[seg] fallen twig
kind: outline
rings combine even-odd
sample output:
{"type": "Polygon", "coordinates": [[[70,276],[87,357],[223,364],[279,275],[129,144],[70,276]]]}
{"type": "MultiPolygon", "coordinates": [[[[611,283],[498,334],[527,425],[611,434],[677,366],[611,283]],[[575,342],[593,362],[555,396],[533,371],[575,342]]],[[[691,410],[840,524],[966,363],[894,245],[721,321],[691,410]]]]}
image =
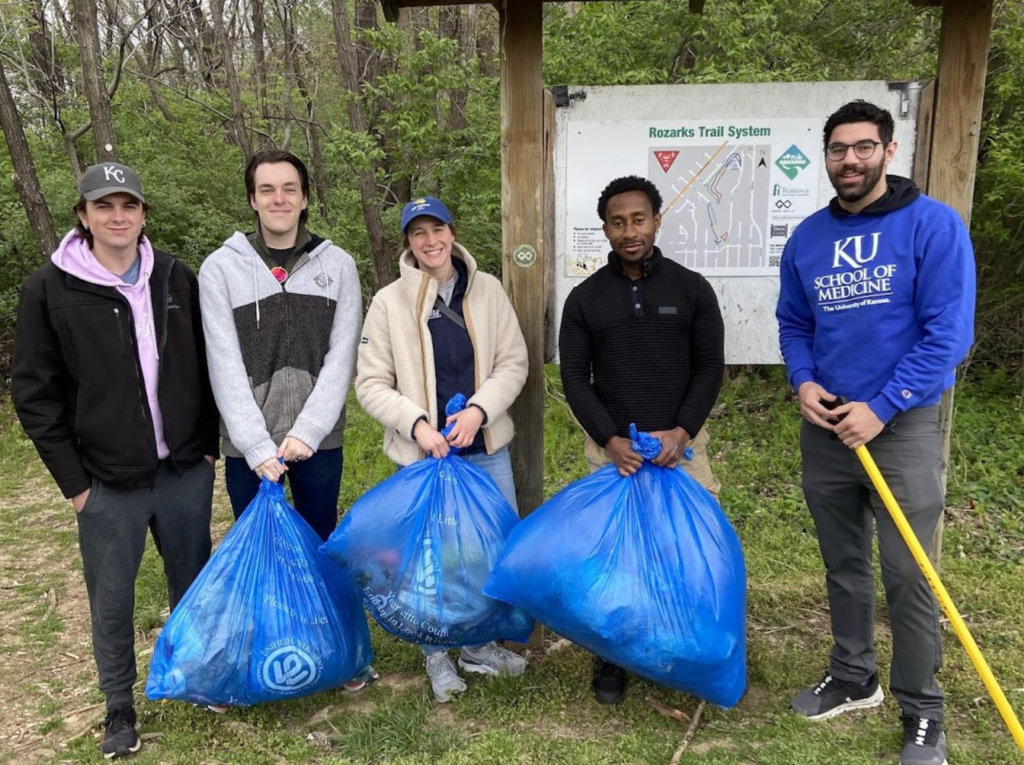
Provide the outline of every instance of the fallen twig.
{"type": "Polygon", "coordinates": [[[27,740],[19,743],[18,745],[14,747],[13,752],[20,753],[38,745],[45,745],[46,741],[43,737],[37,736],[33,736],[27,740]]]}
{"type": "Polygon", "coordinates": [[[792,624],[788,625],[782,626],[771,629],[760,631],[760,634],[764,635],[768,635],[796,628],[802,625],[799,624],[792,624]]]}
{"type": "Polygon", "coordinates": [[[59,718],[61,721],[77,715],[88,712],[103,706],[105,702],[99,702],[82,707],[66,713],[59,718]]]}
{"type": "Polygon", "coordinates": [[[675,720],[685,725],[691,723],[691,717],[685,713],[677,709],[668,706],[651,697],[645,697],[645,703],[660,714],[675,720]]]}
{"type": "Polygon", "coordinates": [[[676,750],[670,762],[670,765],[678,765],[682,756],[685,752],[696,732],[699,726],[703,712],[708,702],[701,700],[695,712],[688,728],[680,744],[676,750]]]}

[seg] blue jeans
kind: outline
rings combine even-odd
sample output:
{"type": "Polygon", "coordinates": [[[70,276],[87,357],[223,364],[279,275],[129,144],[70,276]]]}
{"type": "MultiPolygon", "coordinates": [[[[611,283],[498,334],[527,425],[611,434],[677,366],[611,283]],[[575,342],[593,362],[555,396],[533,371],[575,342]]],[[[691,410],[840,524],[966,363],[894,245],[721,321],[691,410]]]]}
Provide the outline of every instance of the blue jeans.
{"type": "Polygon", "coordinates": [[[465,456],[465,460],[484,470],[495,482],[514,511],[518,514],[516,493],[509,450],[506,445],[491,455],[483,451],[465,456]]]}
{"type": "MultiPolygon", "coordinates": [[[[287,463],[288,469],[282,481],[286,479],[291,488],[295,508],[301,517],[310,525],[320,538],[326,541],[337,525],[338,517],[338,503],[343,462],[343,449],[339,448],[317,451],[307,460],[287,463]]],[[[261,480],[243,458],[225,457],[226,487],[236,521],[256,496],[261,480]]]]}

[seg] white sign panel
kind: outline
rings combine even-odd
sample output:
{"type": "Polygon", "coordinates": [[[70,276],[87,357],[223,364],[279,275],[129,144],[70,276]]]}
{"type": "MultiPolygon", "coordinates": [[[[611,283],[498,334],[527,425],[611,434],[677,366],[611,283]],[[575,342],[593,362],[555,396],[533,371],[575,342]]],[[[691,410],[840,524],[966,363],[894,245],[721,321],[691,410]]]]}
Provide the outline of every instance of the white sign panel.
{"type": "Polygon", "coordinates": [[[828,204],[834,193],[825,171],[822,130],[828,115],[850,100],[864,99],[888,109],[893,114],[898,151],[888,172],[909,177],[912,172],[919,84],[872,81],[591,87],[570,87],[570,106],[556,110],[555,161],[555,279],[552,322],[556,336],[564,300],[574,287],[607,263],[609,249],[596,208],[600,193],[611,180],[628,174],[649,178],[659,187],[666,210],[657,243],[666,256],[705,275],[718,296],[725,325],[725,351],[727,364],[781,364],[775,310],[778,293],[778,264],[784,244],[802,219],[828,204]]]}
{"type": "MultiPolygon", "coordinates": [[[[642,121],[607,123],[577,123],[568,141],[568,173],[573,179],[584,172],[604,145],[629,146],[635,171],[655,183],[663,197],[662,222],[657,243],[665,256],[707,276],[777,276],[781,251],[794,227],[817,209],[821,159],[819,119],[761,119],[743,120],[642,121]]],[[[567,276],[586,276],[606,263],[608,248],[592,195],[569,200],[568,212],[572,246],[565,263],[567,276]]]]}

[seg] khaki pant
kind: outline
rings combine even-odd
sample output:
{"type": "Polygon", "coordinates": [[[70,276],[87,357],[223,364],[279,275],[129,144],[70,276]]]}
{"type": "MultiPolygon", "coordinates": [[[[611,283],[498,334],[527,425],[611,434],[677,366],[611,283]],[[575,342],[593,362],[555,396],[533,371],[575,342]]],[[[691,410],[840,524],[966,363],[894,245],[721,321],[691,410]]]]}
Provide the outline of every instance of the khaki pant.
{"type": "MultiPolygon", "coordinates": [[[[721,485],[714,475],[707,453],[707,447],[709,443],[709,436],[706,428],[702,428],[689,444],[694,454],[692,460],[681,459],[680,464],[687,473],[711,493],[718,501],[721,485]]],[[[592,474],[613,461],[607,451],[585,434],[585,457],[592,474]]]]}

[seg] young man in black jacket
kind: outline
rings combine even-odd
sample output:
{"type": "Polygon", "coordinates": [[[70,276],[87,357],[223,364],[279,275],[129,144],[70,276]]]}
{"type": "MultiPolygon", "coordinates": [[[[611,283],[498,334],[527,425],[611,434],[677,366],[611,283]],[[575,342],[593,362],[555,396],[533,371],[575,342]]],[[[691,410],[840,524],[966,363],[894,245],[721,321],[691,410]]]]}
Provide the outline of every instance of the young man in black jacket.
{"type": "MultiPolygon", "coordinates": [[[[612,249],[607,264],[572,290],[564,306],[559,337],[560,368],[565,395],[572,411],[586,433],[586,456],[592,472],[613,461],[623,476],[635,473],[643,459],[631,449],[630,423],[660,439],[663,450],[652,463],[668,467],[681,466],[716,497],[720,486],[712,473],[707,454],[708,435],[703,426],[720,390],[724,368],[724,327],[716,295],[704,277],[664,257],[654,243],[661,221],[662,198],[655,185],[644,178],[629,176],[613,180],[601,194],[597,209],[612,249]],[[682,459],[687,444],[694,450],[692,460],[682,459]]],[[[598,658],[594,668],[593,689],[598,701],[611,704],[621,699],[625,689],[625,671],[598,658]]]]}
{"type": "Polygon", "coordinates": [[[88,168],[79,184],[78,225],[66,235],[49,262],[30,276],[23,285],[18,313],[11,393],[21,423],[55,481],[74,507],[91,613],[93,649],[108,712],[102,753],[108,759],[136,752],[140,747],[132,689],[136,676],[133,615],[134,588],[149,528],[163,560],[171,608],[175,607],[211,555],[210,522],[218,419],[208,378],[196,278],[187,267],[168,254],[154,250],[143,233],[147,208],[137,174],[125,165],[106,163],[88,168]]]}

